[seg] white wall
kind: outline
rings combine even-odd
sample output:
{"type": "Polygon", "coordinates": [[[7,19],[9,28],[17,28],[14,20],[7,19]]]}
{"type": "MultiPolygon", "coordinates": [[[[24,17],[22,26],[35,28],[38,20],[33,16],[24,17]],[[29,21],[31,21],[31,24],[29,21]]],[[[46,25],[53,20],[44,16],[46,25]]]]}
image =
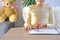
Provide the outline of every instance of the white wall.
{"type": "Polygon", "coordinates": [[[55,6],[60,6],[60,0],[45,0],[46,2],[47,3],[51,5],[52,6],[57,7],[55,6]]]}
{"type": "MultiPolygon", "coordinates": [[[[17,0],[18,5],[19,3],[19,9],[18,7],[19,13],[19,17],[16,23],[15,24],[16,27],[20,27],[21,26],[22,28],[23,24],[22,13],[22,5],[21,4],[22,0],[17,0]]],[[[57,7],[55,6],[60,6],[60,0],[46,0],[46,3],[50,4],[52,6],[57,7]]],[[[1,0],[0,1],[0,9],[2,5],[2,4],[1,0]]]]}

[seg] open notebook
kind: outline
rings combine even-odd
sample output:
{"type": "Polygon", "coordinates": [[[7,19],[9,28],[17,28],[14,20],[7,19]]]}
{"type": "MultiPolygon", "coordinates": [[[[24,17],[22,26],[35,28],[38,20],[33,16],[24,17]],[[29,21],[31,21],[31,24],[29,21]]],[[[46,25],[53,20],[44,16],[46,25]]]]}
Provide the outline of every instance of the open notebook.
{"type": "Polygon", "coordinates": [[[31,30],[30,29],[29,34],[60,34],[60,29],[33,29],[35,30],[31,30]]]}

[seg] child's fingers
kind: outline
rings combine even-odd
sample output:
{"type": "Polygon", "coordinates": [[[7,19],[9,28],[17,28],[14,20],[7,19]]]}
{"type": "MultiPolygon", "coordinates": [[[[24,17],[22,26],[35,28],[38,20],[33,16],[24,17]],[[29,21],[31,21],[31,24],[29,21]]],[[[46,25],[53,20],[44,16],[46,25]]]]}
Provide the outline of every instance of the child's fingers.
{"type": "Polygon", "coordinates": [[[40,30],[42,28],[46,28],[47,26],[47,24],[43,24],[39,26],[40,30]]]}
{"type": "Polygon", "coordinates": [[[47,28],[47,25],[43,25],[43,28],[47,28]]]}
{"type": "Polygon", "coordinates": [[[28,31],[32,30],[31,29],[31,27],[28,27],[28,31]]]}
{"type": "Polygon", "coordinates": [[[37,29],[35,28],[30,28],[33,29],[37,29]]]}
{"type": "Polygon", "coordinates": [[[31,30],[31,27],[27,26],[29,27],[25,27],[24,30],[27,31],[31,30]]]}
{"type": "Polygon", "coordinates": [[[41,23],[37,24],[36,29],[40,29],[39,28],[41,24],[39,24],[41,23]]]}
{"type": "Polygon", "coordinates": [[[36,29],[39,29],[39,26],[37,26],[36,29]]]}
{"type": "Polygon", "coordinates": [[[29,29],[25,27],[24,26],[24,31],[27,31],[29,29]]]}

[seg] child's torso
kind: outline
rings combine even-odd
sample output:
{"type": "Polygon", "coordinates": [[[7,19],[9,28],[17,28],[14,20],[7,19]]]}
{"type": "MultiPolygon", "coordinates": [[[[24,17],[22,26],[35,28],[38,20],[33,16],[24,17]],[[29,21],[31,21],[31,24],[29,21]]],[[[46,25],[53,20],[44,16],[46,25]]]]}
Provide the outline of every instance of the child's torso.
{"type": "Polygon", "coordinates": [[[31,11],[31,24],[33,25],[39,22],[43,22],[48,23],[49,13],[47,8],[45,7],[36,7],[34,6],[31,11]]]}

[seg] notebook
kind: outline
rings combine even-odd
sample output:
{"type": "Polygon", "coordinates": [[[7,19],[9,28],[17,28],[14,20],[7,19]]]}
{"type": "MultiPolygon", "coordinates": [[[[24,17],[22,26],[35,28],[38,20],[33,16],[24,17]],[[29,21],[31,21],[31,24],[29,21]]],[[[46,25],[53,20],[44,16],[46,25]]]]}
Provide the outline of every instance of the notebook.
{"type": "Polygon", "coordinates": [[[33,29],[35,30],[31,30],[30,29],[29,34],[60,34],[60,29],[33,29]]]}

